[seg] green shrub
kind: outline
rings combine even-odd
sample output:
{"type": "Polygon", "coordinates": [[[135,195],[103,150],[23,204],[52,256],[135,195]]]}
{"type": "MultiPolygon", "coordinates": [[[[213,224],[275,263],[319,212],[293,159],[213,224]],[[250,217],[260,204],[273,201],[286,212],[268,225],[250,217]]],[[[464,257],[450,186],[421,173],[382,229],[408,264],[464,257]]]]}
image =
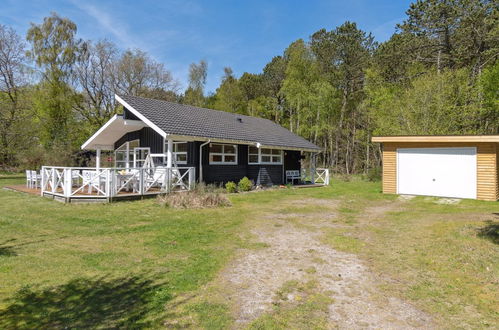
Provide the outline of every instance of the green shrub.
{"type": "Polygon", "coordinates": [[[230,181],[225,184],[226,191],[229,193],[236,193],[237,191],[237,187],[235,183],[231,181],[230,181]]]}
{"type": "Polygon", "coordinates": [[[252,188],[253,187],[253,183],[246,177],[244,177],[239,181],[238,186],[238,190],[241,191],[250,191],[252,188]]]}

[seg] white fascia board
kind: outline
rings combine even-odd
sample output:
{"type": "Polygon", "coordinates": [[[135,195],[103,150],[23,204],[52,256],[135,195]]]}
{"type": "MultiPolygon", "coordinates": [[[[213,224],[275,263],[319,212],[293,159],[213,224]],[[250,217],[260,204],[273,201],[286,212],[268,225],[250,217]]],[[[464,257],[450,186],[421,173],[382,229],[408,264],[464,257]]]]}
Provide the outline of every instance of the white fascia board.
{"type": "Polygon", "coordinates": [[[95,145],[94,147],[97,151],[97,149],[108,150],[114,150],[114,145],[95,145]]]}
{"type": "Polygon", "coordinates": [[[128,110],[134,114],[136,116],[148,126],[152,128],[154,130],[164,138],[165,138],[167,134],[161,129],[147,118],[135,109],[120,97],[119,96],[115,94],[115,99],[120,103],[128,110]]]}
{"type": "Polygon", "coordinates": [[[134,120],[126,119],[128,120],[124,120],[124,122],[123,122],[125,126],[133,126],[139,128],[147,127],[147,126],[143,121],[139,120],[134,120]]]}
{"type": "Polygon", "coordinates": [[[113,122],[117,120],[118,116],[116,113],[111,119],[110,119],[95,133],[81,146],[81,149],[85,149],[95,138],[105,130],[106,130],[108,126],[112,124],[113,122]]]}
{"type": "Polygon", "coordinates": [[[302,151],[306,152],[319,153],[323,151],[321,149],[301,148],[281,146],[263,145],[258,142],[241,140],[223,139],[212,138],[196,136],[177,135],[171,134],[167,134],[167,137],[172,139],[175,141],[209,141],[213,143],[241,144],[246,145],[252,145],[256,146],[260,148],[266,148],[284,150],[302,151]]]}

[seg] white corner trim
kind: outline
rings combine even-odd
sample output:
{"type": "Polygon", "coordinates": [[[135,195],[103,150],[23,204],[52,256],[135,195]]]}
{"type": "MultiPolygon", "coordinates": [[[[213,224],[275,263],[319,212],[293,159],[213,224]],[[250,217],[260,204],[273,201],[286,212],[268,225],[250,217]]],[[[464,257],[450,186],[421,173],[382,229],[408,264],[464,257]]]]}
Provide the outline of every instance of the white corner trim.
{"type": "Polygon", "coordinates": [[[116,113],[114,116],[109,119],[106,123],[85,142],[84,143],[81,147],[81,149],[85,149],[92,141],[112,123],[116,120],[117,120],[118,116],[116,113]]]}
{"type": "Polygon", "coordinates": [[[120,103],[128,110],[131,112],[141,120],[148,126],[152,128],[154,130],[164,138],[168,135],[165,132],[139,112],[131,106],[125,101],[122,98],[115,94],[115,99],[120,103]]]}

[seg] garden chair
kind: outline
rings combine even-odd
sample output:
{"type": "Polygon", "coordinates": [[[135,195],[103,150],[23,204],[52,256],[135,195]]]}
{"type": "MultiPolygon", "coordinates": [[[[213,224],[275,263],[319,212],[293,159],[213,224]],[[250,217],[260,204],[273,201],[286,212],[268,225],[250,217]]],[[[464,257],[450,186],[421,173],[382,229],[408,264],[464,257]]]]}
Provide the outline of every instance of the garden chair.
{"type": "Polygon", "coordinates": [[[153,173],[149,173],[145,175],[145,179],[146,187],[148,188],[157,187],[161,188],[165,188],[166,182],[167,169],[164,167],[159,166],[154,168],[148,169],[149,171],[153,170],[153,173]]]}
{"type": "Polygon", "coordinates": [[[32,187],[31,170],[26,170],[26,187],[30,188],[32,187]]]}
{"type": "Polygon", "coordinates": [[[290,180],[293,185],[294,183],[295,182],[293,181],[298,180],[298,183],[301,179],[300,170],[287,170],[286,173],[286,185],[290,180]]]}
{"type": "Polygon", "coordinates": [[[103,185],[105,185],[105,179],[106,178],[101,175],[99,177],[99,173],[98,171],[88,170],[83,170],[82,173],[83,187],[88,185],[88,192],[89,194],[93,192],[93,190],[97,190],[95,191],[103,193],[103,185]]]}
{"type": "Polygon", "coordinates": [[[32,184],[31,188],[33,188],[38,189],[41,185],[41,176],[36,170],[32,170],[31,173],[31,180],[32,184]]]}

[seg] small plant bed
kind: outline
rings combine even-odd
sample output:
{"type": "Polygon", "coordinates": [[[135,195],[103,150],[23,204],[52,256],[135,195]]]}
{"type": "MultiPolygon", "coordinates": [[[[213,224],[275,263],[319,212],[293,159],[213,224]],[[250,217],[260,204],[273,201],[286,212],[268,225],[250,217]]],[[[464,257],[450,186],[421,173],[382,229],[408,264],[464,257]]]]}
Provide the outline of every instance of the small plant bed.
{"type": "Polygon", "coordinates": [[[232,205],[229,199],[225,195],[222,190],[213,186],[198,184],[194,190],[178,193],[174,193],[158,196],[158,201],[161,205],[172,208],[186,209],[199,208],[227,207],[232,205]]]}

